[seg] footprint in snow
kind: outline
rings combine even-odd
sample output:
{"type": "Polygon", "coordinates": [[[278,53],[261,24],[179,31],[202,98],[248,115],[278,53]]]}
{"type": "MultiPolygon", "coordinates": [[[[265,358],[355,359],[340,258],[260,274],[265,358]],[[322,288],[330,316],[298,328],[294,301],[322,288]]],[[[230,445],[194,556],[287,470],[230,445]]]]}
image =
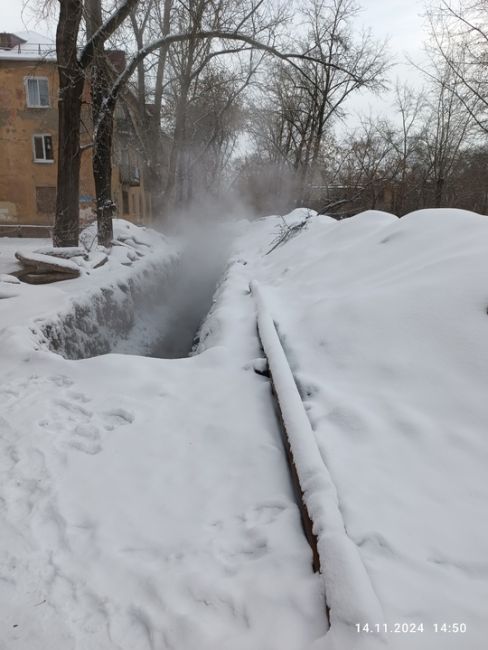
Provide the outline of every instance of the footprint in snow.
{"type": "Polygon", "coordinates": [[[80,392],[72,391],[68,391],[67,395],[69,398],[81,403],[86,404],[90,402],[91,401],[89,397],[80,392]]]}
{"type": "Polygon", "coordinates": [[[74,381],[70,378],[65,375],[53,375],[48,378],[49,380],[57,386],[61,388],[62,387],[68,387],[73,385],[74,381]]]}
{"type": "Polygon", "coordinates": [[[127,425],[133,423],[135,418],[134,414],[124,409],[120,408],[116,408],[106,412],[102,414],[102,419],[104,422],[104,428],[108,431],[112,431],[117,428],[121,426],[127,425]]]}
{"type": "Polygon", "coordinates": [[[91,423],[80,423],[72,431],[72,437],[68,444],[71,447],[77,450],[90,455],[96,455],[102,451],[102,447],[100,441],[100,432],[97,426],[91,423]]]}
{"type": "Polygon", "coordinates": [[[69,414],[67,419],[72,419],[70,415],[85,419],[83,420],[88,420],[92,418],[93,412],[86,408],[76,403],[61,399],[55,401],[57,406],[58,406],[69,414]]]}
{"type": "Polygon", "coordinates": [[[258,560],[269,552],[269,544],[267,527],[273,524],[288,507],[280,502],[267,502],[251,508],[243,515],[239,515],[226,520],[215,520],[210,524],[217,535],[215,540],[217,555],[230,572],[236,571],[245,562],[258,560]]]}
{"type": "Polygon", "coordinates": [[[16,390],[12,388],[6,387],[1,390],[0,391],[0,397],[3,404],[6,405],[7,401],[9,401],[19,397],[20,393],[16,390]]]}
{"type": "MultiPolygon", "coordinates": [[[[50,417],[38,421],[38,426],[48,431],[56,434],[62,447],[67,447],[89,455],[96,455],[102,451],[103,431],[112,431],[122,426],[130,424],[135,420],[134,414],[124,408],[115,408],[102,412],[96,412],[86,406],[92,401],[90,397],[81,392],[72,389],[66,391],[62,397],[54,400],[50,417]]],[[[57,385],[67,387],[72,387],[74,382],[61,375],[49,378],[57,385]]]]}
{"type": "Polygon", "coordinates": [[[219,549],[221,557],[235,568],[242,564],[242,561],[257,560],[264,556],[268,551],[268,542],[266,538],[254,529],[241,531],[237,537],[232,536],[227,540],[223,539],[219,549]]]}
{"type": "Polygon", "coordinates": [[[92,456],[102,451],[100,429],[94,422],[96,415],[84,405],[91,400],[82,393],[70,391],[65,394],[70,399],[57,399],[53,401],[54,407],[51,417],[38,421],[38,425],[48,431],[56,434],[62,447],[68,447],[92,456]]]}
{"type": "Polygon", "coordinates": [[[281,514],[287,507],[279,503],[266,503],[255,507],[245,515],[245,521],[248,526],[258,526],[271,524],[278,519],[281,514]]]}

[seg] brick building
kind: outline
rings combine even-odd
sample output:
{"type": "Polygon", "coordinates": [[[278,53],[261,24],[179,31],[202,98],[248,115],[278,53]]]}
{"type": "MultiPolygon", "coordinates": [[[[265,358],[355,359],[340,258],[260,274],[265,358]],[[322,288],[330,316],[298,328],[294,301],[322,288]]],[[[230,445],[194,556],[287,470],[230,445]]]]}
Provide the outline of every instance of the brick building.
{"type": "MultiPolygon", "coordinates": [[[[0,32],[0,224],[16,225],[21,224],[48,226],[53,224],[55,208],[57,169],[58,121],[57,103],[58,89],[58,74],[54,44],[41,35],[29,31],[13,34],[0,32]]],[[[113,165],[113,198],[117,206],[117,215],[138,222],[150,222],[151,210],[149,195],[145,192],[141,170],[142,166],[130,120],[121,109],[117,109],[114,128],[113,165]]],[[[80,205],[82,220],[93,214],[95,195],[91,164],[91,148],[82,152],[80,182],[80,205]]],[[[86,83],[82,122],[82,145],[90,142],[91,114],[89,84],[86,83]]],[[[114,52],[114,64],[120,63],[122,53],[114,52]]]]}

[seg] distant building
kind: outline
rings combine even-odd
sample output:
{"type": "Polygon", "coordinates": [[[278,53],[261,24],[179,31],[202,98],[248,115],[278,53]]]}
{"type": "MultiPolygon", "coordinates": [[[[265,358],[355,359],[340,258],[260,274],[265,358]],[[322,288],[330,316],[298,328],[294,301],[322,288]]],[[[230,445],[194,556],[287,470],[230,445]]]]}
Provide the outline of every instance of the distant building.
{"type": "MultiPolygon", "coordinates": [[[[52,225],[54,220],[57,176],[58,118],[57,104],[58,92],[58,74],[54,44],[41,35],[31,32],[19,32],[15,34],[0,32],[0,224],[52,225]]],[[[122,108],[117,108],[114,129],[113,164],[113,198],[117,206],[117,215],[136,222],[149,222],[151,217],[150,197],[144,190],[144,180],[141,173],[142,166],[131,121],[122,108]]],[[[80,205],[82,220],[94,214],[95,194],[91,163],[91,148],[82,152],[80,182],[80,205]]],[[[88,82],[85,86],[82,116],[82,145],[90,142],[91,120],[90,91],[88,82]]],[[[114,67],[124,65],[124,52],[110,52],[114,67]]]]}

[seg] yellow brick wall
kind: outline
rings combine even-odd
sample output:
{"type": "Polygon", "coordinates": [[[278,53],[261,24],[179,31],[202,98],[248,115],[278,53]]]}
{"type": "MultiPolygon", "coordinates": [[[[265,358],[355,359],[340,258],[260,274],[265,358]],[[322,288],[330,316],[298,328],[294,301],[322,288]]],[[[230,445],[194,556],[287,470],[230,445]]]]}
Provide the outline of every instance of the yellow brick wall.
{"type": "MultiPolygon", "coordinates": [[[[54,213],[44,214],[38,211],[36,200],[36,187],[56,187],[57,168],[58,126],[57,106],[58,78],[56,63],[52,61],[15,61],[0,59],[0,223],[51,225],[54,219],[54,213]],[[48,79],[49,89],[49,108],[28,108],[25,81],[27,77],[43,77],[48,79]],[[54,162],[34,162],[33,145],[33,134],[47,134],[53,137],[54,162]]],[[[148,209],[142,216],[139,208],[141,201],[144,210],[144,193],[141,186],[126,188],[129,193],[129,213],[122,215],[122,192],[118,168],[113,169],[113,195],[118,207],[118,215],[130,220],[139,220],[141,216],[148,218],[148,209]]],[[[80,179],[80,206],[85,216],[94,203],[95,192],[91,166],[91,150],[87,149],[82,155],[80,179]]],[[[90,129],[89,87],[85,91],[85,103],[83,109],[83,121],[90,129]]],[[[89,142],[89,133],[82,134],[82,142],[89,142]]]]}

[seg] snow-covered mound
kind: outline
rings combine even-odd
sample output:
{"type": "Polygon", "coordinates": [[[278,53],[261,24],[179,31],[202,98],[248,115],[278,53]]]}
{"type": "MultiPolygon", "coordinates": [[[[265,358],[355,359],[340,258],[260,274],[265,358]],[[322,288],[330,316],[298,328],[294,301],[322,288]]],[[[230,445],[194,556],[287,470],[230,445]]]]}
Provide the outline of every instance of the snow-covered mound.
{"type": "MultiPolygon", "coordinates": [[[[300,231],[263,257],[263,231],[274,232],[270,224],[263,223],[241,245],[238,267],[240,282],[245,276],[258,280],[297,380],[322,457],[333,480],[347,535],[356,546],[383,612],[383,619],[355,621],[369,626],[371,632],[357,632],[350,614],[363,596],[353,591],[350,610],[334,611],[334,603],[345,603],[338,592],[347,586],[347,567],[325,567],[325,581],[333,624],[324,646],[343,649],[370,644],[376,623],[391,647],[485,649],[488,636],[488,471],[488,401],[485,394],[488,383],[488,217],[457,210],[423,210],[400,219],[374,210],[339,223],[322,217],[308,219],[300,231]],[[395,633],[395,623],[423,625],[424,631],[411,626],[395,633]],[[339,636],[341,622],[349,624],[349,636],[339,636]]],[[[219,312],[215,309],[206,335],[223,328],[219,312]]],[[[274,220],[275,238],[283,229],[281,222],[274,220]]]]}
{"type": "MultiPolygon", "coordinates": [[[[46,285],[12,284],[12,276],[0,273],[0,352],[10,348],[13,337],[30,348],[34,345],[50,348],[66,357],[75,359],[106,353],[128,340],[137,338],[137,348],[144,349],[144,339],[148,350],[161,333],[151,330],[154,319],[142,317],[163,303],[169,280],[176,271],[181,252],[179,243],[151,230],[139,227],[123,219],[115,219],[114,224],[114,245],[108,252],[96,246],[96,224],[88,227],[80,235],[81,249],[51,249],[48,240],[1,239],[0,246],[4,265],[14,264],[14,248],[20,248],[19,257],[40,262],[47,261],[78,270],[81,276],[46,285]],[[70,259],[54,258],[49,254],[54,251],[56,255],[65,253],[70,259]],[[71,256],[79,251],[81,255],[71,256]]],[[[161,318],[157,325],[161,327],[161,318]]]]}
{"type": "MultiPolygon", "coordinates": [[[[142,288],[157,256],[178,254],[170,246],[154,247],[140,231],[125,232],[109,264],[56,286],[28,287],[2,275],[0,349],[2,372],[0,391],[0,650],[46,648],[105,650],[361,650],[381,648],[420,650],[485,650],[488,636],[488,526],[486,516],[488,497],[488,403],[485,396],[488,373],[488,218],[454,210],[423,210],[400,219],[375,210],[341,222],[302,209],[285,218],[274,217],[238,226],[243,230],[200,335],[200,345],[194,357],[169,361],[112,354],[77,361],[66,359],[38,343],[47,323],[86,322],[77,305],[88,308],[94,295],[136,281],[142,288]],[[287,471],[268,379],[252,372],[265,369],[256,329],[257,301],[249,285],[256,287],[293,370],[310,422],[302,431],[312,435],[316,456],[302,456],[302,474],[309,478],[305,500],[314,501],[321,547],[326,549],[322,576],[314,575],[287,471]],[[322,467],[330,484],[313,480],[322,467]],[[325,596],[330,610],[330,629],[326,619],[325,596]]],[[[76,326],[67,338],[91,336],[76,326]]]]}

